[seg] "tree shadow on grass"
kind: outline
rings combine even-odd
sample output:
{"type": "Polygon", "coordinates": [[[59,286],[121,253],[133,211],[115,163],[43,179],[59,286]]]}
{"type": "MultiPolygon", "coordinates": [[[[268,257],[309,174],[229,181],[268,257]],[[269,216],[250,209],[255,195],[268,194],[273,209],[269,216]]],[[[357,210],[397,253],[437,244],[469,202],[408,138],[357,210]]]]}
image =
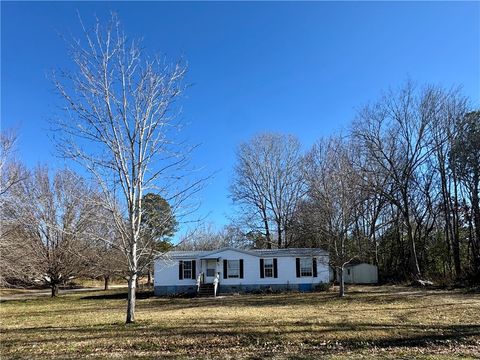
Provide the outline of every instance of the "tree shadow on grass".
{"type": "Polygon", "coordinates": [[[143,348],[148,351],[166,350],[190,355],[198,351],[207,352],[219,348],[233,356],[239,347],[260,350],[281,346],[285,349],[299,349],[303,351],[330,352],[337,352],[344,349],[383,348],[422,348],[430,350],[432,346],[446,346],[458,344],[475,344],[475,340],[480,334],[480,325],[474,324],[432,326],[420,325],[407,325],[372,323],[316,323],[320,328],[311,328],[312,322],[280,323],[276,332],[266,331],[264,323],[252,321],[239,322],[231,321],[227,323],[212,323],[176,324],[172,326],[162,326],[147,324],[140,324],[133,326],[126,326],[120,323],[114,323],[90,326],[51,327],[51,326],[22,329],[12,329],[5,332],[6,338],[3,344],[6,348],[13,349],[19,347],[23,348],[39,343],[50,344],[92,341],[95,345],[113,350],[143,348]],[[391,331],[389,335],[377,336],[378,332],[391,331]],[[289,339],[289,334],[292,338],[286,345],[284,339],[289,339]],[[43,336],[37,337],[37,332],[43,336]]]}
{"type": "MultiPolygon", "coordinates": [[[[377,292],[373,294],[366,292],[359,294],[353,294],[344,298],[339,298],[333,293],[309,293],[305,294],[291,293],[256,295],[239,295],[211,298],[164,298],[156,297],[152,291],[139,291],[137,295],[138,303],[138,309],[142,311],[156,310],[165,311],[205,309],[207,312],[211,307],[240,308],[252,308],[256,309],[282,307],[300,308],[304,306],[314,307],[319,306],[325,311],[333,311],[337,314],[348,314],[352,312],[371,312],[373,307],[380,305],[375,311],[399,311],[403,312],[409,310],[417,311],[421,309],[446,309],[458,306],[475,306],[479,301],[470,301],[476,297],[468,294],[462,296],[463,301],[458,303],[454,301],[435,303],[418,303],[420,297],[407,294],[395,296],[395,294],[381,295],[377,292]],[[353,305],[354,309],[344,306],[349,304],[353,305]]],[[[79,300],[91,301],[92,307],[76,306],[76,312],[81,313],[105,311],[107,306],[110,310],[123,310],[123,303],[127,298],[127,293],[123,290],[105,293],[95,293],[78,298],[65,298],[65,304],[70,306],[49,308],[27,312],[30,317],[37,316],[71,314],[71,303],[79,300]]],[[[18,314],[14,312],[10,314],[4,314],[4,318],[15,318],[18,314]]],[[[432,294],[424,294],[425,299],[429,299],[432,294]]]]}
{"type": "MultiPolygon", "coordinates": [[[[111,293],[96,295],[90,295],[79,298],[82,300],[123,300],[128,298],[128,293],[126,292],[114,292],[116,293],[111,293]]],[[[137,291],[136,294],[136,298],[141,300],[146,299],[153,298],[154,296],[154,292],[152,291],[137,291]]]]}
{"type": "MultiPolygon", "coordinates": [[[[394,303],[416,303],[421,298],[437,297],[446,295],[454,297],[470,298],[474,296],[453,292],[431,292],[427,290],[419,291],[414,290],[408,291],[403,291],[406,289],[387,289],[385,292],[377,288],[349,292],[345,298],[339,298],[337,294],[332,292],[308,293],[293,293],[265,294],[260,295],[256,294],[246,294],[221,296],[217,298],[198,298],[194,296],[162,297],[155,296],[153,291],[137,291],[137,299],[141,300],[152,299],[153,301],[149,307],[155,303],[163,307],[165,306],[170,309],[196,307],[204,305],[268,307],[269,306],[287,306],[320,305],[326,303],[338,304],[351,303],[379,304],[394,303]],[[401,290],[400,294],[397,290],[401,290]]],[[[110,293],[88,295],[79,298],[83,300],[123,300],[127,299],[127,291],[110,293]]]]}

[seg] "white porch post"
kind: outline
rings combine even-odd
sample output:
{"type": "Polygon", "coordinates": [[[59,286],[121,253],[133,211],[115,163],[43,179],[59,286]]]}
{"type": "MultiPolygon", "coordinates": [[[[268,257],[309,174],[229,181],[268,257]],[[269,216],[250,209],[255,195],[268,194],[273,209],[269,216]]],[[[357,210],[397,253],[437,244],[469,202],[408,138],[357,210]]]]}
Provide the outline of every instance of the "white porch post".
{"type": "Polygon", "coordinates": [[[219,280],[219,274],[218,271],[213,282],[214,286],[214,297],[216,297],[217,291],[219,280]]]}
{"type": "Polygon", "coordinates": [[[201,263],[202,265],[202,261],[200,258],[200,269],[199,273],[197,277],[197,283],[196,281],[197,289],[197,294],[200,290],[202,275],[202,268],[201,263]]]}
{"type": "Polygon", "coordinates": [[[197,283],[196,281],[197,289],[197,293],[199,292],[201,283],[201,278],[202,274],[200,273],[197,277],[197,283]]]}

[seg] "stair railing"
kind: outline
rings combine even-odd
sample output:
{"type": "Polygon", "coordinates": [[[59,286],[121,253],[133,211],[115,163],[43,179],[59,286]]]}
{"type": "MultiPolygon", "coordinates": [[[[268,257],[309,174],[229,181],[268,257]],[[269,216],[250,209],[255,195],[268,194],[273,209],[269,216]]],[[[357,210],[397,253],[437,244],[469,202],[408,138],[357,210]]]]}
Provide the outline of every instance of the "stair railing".
{"type": "Polygon", "coordinates": [[[214,287],[214,297],[216,297],[217,291],[220,275],[221,274],[217,272],[217,273],[213,281],[214,287]]]}
{"type": "Polygon", "coordinates": [[[196,286],[197,284],[197,294],[200,290],[200,287],[202,282],[203,276],[203,272],[202,272],[198,274],[197,279],[196,286]]]}

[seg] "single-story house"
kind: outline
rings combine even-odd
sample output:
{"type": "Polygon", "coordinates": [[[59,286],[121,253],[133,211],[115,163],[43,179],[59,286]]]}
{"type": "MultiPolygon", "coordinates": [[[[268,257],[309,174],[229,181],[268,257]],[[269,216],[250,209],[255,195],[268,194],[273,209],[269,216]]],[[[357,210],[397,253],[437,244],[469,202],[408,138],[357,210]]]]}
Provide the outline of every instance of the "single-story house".
{"type": "Polygon", "coordinates": [[[156,295],[166,295],[196,293],[202,286],[206,287],[215,285],[216,293],[247,292],[258,290],[287,290],[312,291],[317,284],[329,282],[329,257],[327,252],[318,248],[303,248],[252,250],[244,250],[232,248],[225,248],[211,251],[175,251],[169,252],[155,260],[154,269],[154,291],[156,295]]]}
{"type": "MultiPolygon", "coordinates": [[[[377,266],[370,264],[362,262],[355,262],[345,266],[343,274],[344,278],[344,282],[348,284],[373,284],[378,283],[378,271],[377,266]]],[[[337,277],[337,282],[339,279],[337,277]]]]}

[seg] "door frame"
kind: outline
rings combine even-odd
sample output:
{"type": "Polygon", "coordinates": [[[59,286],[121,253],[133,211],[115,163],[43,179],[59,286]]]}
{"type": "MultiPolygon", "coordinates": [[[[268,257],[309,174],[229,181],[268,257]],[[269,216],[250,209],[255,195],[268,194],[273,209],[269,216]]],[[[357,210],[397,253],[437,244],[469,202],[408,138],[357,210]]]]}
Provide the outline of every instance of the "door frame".
{"type": "Polygon", "coordinates": [[[209,283],[209,284],[213,283],[214,280],[217,273],[218,266],[218,262],[217,259],[202,259],[201,262],[201,270],[204,274],[204,283],[209,283]],[[213,270],[213,274],[212,276],[208,276],[208,270],[213,270]]]}

